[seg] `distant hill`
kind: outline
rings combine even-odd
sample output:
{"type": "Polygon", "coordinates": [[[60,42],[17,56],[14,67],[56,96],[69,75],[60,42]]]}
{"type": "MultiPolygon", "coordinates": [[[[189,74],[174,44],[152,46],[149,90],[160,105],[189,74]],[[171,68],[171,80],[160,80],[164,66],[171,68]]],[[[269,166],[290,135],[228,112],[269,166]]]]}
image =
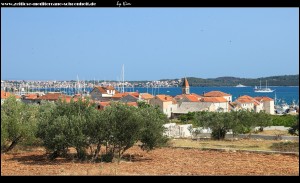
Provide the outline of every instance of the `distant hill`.
{"type": "Polygon", "coordinates": [[[253,79],[246,78],[230,77],[226,77],[210,78],[206,79],[191,77],[187,77],[190,86],[235,86],[239,84],[241,84],[247,86],[258,86],[260,85],[260,81],[261,79],[262,87],[264,87],[267,79],[268,85],[269,86],[299,86],[299,75],[284,75],[282,76],[276,76],[264,77],[253,79]]]}

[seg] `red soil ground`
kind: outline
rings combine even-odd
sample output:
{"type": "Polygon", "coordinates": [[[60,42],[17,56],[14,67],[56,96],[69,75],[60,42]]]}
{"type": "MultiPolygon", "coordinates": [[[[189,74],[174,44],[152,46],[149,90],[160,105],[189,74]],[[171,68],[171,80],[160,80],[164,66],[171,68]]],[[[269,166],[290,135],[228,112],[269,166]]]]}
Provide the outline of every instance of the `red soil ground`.
{"type": "Polygon", "coordinates": [[[41,148],[28,152],[10,153],[1,155],[1,175],[299,175],[299,157],[294,155],[268,154],[261,154],[241,152],[229,152],[207,151],[203,151],[195,149],[171,148],[163,148],[154,150],[147,153],[141,150],[137,147],[133,147],[126,152],[125,157],[131,155],[132,160],[110,163],[99,163],[81,162],[59,158],[51,162],[46,158],[45,151],[41,148]]]}

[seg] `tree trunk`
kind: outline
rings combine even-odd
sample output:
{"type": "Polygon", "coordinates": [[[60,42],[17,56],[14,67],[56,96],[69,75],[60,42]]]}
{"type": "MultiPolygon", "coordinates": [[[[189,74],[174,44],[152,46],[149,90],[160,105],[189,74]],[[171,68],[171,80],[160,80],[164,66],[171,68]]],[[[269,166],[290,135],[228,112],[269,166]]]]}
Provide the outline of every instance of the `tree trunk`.
{"type": "Polygon", "coordinates": [[[51,160],[53,160],[57,158],[60,154],[60,151],[59,150],[55,150],[52,154],[50,154],[48,158],[51,160]]]}
{"type": "Polygon", "coordinates": [[[97,147],[94,154],[93,161],[97,160],[98,158],[101,147],[101,143],[99,143],[98,142],[97,147]]]}
{"type": "Polygon", "coordinates": [[[16,138],[6,150],[3,151],[6,152],[7,152],[13,149],[17,144],[22,136],[20,136],[16,138]]]}

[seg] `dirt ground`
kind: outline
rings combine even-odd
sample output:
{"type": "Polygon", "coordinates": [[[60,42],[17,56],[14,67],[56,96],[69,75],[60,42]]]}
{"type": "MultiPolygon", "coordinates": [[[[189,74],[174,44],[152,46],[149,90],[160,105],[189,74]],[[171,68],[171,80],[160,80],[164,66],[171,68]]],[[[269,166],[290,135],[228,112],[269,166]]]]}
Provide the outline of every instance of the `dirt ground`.
{"type": "Polygon", "coordinates": [[[261,154],[241,152],[229,152],[207,151],[203,151],[195,149],[171,148],[162,148],[151,151],[147,153],[141,150],[137,147],[133,147],[126,152],[125,157],[131,156],[131,160],[111,163],[101,163],[79,162],[62,158],[51,161],[46,159],[45,151],[41,148],[36,149],[28,152],[25,151],[16,153],[1,154],[1,175],[89,175],[299,175],[299,157],[294,155],[266,154],[261,154]]]}

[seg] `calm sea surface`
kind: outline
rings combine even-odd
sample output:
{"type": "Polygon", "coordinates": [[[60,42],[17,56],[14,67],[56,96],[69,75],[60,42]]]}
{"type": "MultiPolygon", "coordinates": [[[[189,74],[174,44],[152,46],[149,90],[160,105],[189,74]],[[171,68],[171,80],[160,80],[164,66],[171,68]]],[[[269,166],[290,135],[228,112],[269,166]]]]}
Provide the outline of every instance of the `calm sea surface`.
{"type": "MultiPolygon", "coordinates": [[[[254,88],[252,87],[190,87],[190,93],[194,93],[202,95],[204,91],[205,92],[216,91],[221,91],[232,95],[234,100],[240,96],[244,95],[248,95],[252,97],[259,96],[267,96],[274,99],[276,94],[277,102],[281,102],[284,101],[288,103],[289,104],[291,104],[293,100],[298,104],[299,104],[299,86],[293,87],[271,86],[268,88],[274,89],[275,91],[271,93],[258,93],[254,92],[254,88]]],[[[138,91],[140,93],[145,93],[145,92],[149,93],[153,95],[161,94],[165,94],[173,96],[175,96],[183,93],[181,87],[177,87],[157,88],[146,88],[136,87],[134,88],[125,88],[125,91],[130,92],[134,91],[138,91]]],[[[72,95],[77,92],[74,88],[70,89],[71,88],[60,88],[60,91],[64,92],[67,94],[72,95]]],[[[48,88],[47,92],[48,91],[53,91],[58,89],[51,88],[48,88]]],[[[85,88],[88,92],[92,90],[92,88],[85,88]]]]}

